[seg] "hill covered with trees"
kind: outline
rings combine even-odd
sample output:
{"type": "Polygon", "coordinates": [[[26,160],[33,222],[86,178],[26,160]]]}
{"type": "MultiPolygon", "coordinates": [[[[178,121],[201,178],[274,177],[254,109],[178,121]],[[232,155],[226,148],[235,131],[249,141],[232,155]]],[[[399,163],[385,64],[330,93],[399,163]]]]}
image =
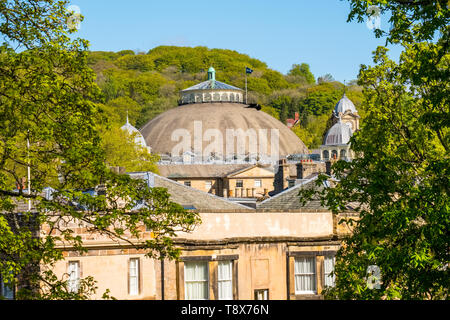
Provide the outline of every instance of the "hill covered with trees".
{"type": "MultiPolygon", "coordinates": [[[[261,104],[264,111],[285,122],[287,118],[293,118],[296,111],[300,113],[301,123],[294,130],[310,149],[320,145],[327,122],[333,108],[344,92],[344,85],[336,81],[328,74],[316,78],[311,72],[308,64],[294,64],[289,72],[285,75],[269,68],[266,63],[235,51],[223,49],[211,49],[204,47],[191,47],[159,46],[146,53],[136,53],[130,50],[115,52],[90,52],[88,58],[89,64],[97,75],[97,82],[103,93],[104,99],[102,107],[114,125],[123,125],[128,110],[130,122],[138,128],[159,114],[178,105],[179,91],[207,79],[207,70],[212,65],[216,70],[216,78],[221,81],[241,88],[245,88],[245,67],[251,68],[254,72],[248,76],[248,102],[261,104]]],[[[362,114],[361,108],[362,94],[359,86],[349,85],[346,90],[347,94],[362,114]]]]}

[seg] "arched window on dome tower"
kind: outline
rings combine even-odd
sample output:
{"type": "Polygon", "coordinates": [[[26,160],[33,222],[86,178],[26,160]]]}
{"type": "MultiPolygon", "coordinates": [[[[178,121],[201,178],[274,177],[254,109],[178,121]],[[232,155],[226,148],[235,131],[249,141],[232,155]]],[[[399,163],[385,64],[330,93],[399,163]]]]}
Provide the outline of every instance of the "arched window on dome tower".
{"type": "Polygon", "coordinates": [[[323,153],[323,158],[324,160],[328,160],[329,158],[329,154],[328,150],[324,150],[323,153]]]}
{"type": "Polygon", "coordinates": [[[235,101],[235,97],[233,93],[230,93],[230,102],[234,102],[235,101]]]}
{"type": "Polygon", "coordinates": [[[337,150],[332,150],[331,154],[331,158],[333,159],[337,159],[338,155],[338,154],[337,150]]]}
{"type": "Polygon", "coordinates": [[[220,101],[220,94],[218,93],[214,93],[213,96],[213,101],[220,101]]]}
{"type": "Polygon", "coordinates": [[[191,103],[195,102],[195,95],[194,94],[190,94],[188,100],[189,103],[191,103]]]}
{"type": "Polygon", "coordinates": [[[340,152],[340,159],[342,160],[346,160],[346,150],[344,149],[343,148],[340,152]]]}
{"type": "Polygon", "coordinates": [[[210,102],[212,97],[211,98],[211,94],[210,93],[206,93],[204,96],[204,101],[206,102],[210,102]]]}
{"type": "Polygon", "coordinates": [[[201,93],[197,93],[195,96],[195,101],[196,103],[200,103],[203,102],[203,97],[201,93]]]}

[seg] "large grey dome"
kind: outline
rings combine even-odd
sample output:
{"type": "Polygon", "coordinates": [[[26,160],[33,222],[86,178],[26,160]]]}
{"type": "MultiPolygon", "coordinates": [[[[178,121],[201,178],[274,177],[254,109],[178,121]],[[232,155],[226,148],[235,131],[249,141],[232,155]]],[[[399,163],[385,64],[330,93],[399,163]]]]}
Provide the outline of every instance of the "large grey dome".
{"type": "Polygon", "coordinates": [[[352,101],[344,94],[343,96],[336,105],[334,109],[334,113],[336,116],[340,113],[344,114],[345,113],[348,111],[353,114],[357,113],[357,110],[352,101]]]}
{"type": "Polygon", "coordinates": [[[169,155],[172,159],[180,156],[180,152],[197,158],[200,152],[202,157],[218,158],[227,161],[242,157],[247,157],[260,160],[280,156],[309,153],[307,147],[286,125],[264,112],[243,103],[243,91],[238,88],[216,81],[214,68],[212,66],[208,71],[208,81],[196,85],[181,91],[181,101],[180,106],[169,110],[151,120],[140,130],[148,145],[152,147],[153,152],[163,155],[169,155]],[[181,152],[179,147],[181,140],[183,145],[181,152]],[[214,144],[213,148],[209,148],[210,142],[214,144]],[[197,131],[202,131],[200,136],[197,131]]]}
{"type": "Polygon", "coordinates": [[[339,120],[339,122],[338,122],[330,128],[324,140],[324,145],[344,145],[348,144],[352,135],[352,131],[351,129],[347,124],[343,123],[339,120]]]}
{"type": "MultiPolygon", "coordinates": [[[[241,129],[245,132],[249,129],[253,129],[258,133],[259,129],[266,129],[268,132],[268,137],[271,133],[271,129],[277,129],[279,133],[279,156],[286,156],[292,154],[300,154],[309,153],[307,148],[294,132],[281,122],[264,112],[240,103],[194,103],[179,106],[165,112],[150,121],[140,130],[146,141],[152,148],[153,152],[164,154],[170,154],[179,141],[172,141],[171,136],[175,129],[185,129],[193,139],[194,135],[194,122],[200,121],[204,133],[210,129],[218,129],[225,140],[227,128],[237,130],[241,129]]],[[[267,150],[272,150],[270,137],[267,142],[267,150]]],[[[223,149],[227,156],[233,155],[226,151],[226,146],[224,141],[223,149]]],[[[247,142],[244,152],[249,153],[250,149],[247,142]]]]}

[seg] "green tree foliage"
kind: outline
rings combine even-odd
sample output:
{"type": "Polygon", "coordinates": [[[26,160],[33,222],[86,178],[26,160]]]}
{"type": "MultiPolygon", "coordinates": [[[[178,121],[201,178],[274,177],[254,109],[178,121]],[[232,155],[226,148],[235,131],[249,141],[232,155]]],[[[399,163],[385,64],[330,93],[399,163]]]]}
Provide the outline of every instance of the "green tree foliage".
{"type": "MultiPolygon", "coordinates": [[[[328,290],[327,298],[353,299],[448,299],[449,277],[449,234],[450,227],[449,174],[449,115],[450,13],[448,1],[362,1],[350,0],[351,10],[349,20],[356,18],[362,22],[366,18],[368,5],[377,5],[383,12],[390,13],[391,31],[376,30],[377,36],[386,35],[388,42],[401,44],[403,48],[398,64],[388,58],[386,48],[380,46],[374,54],[374,66],[361,66],[359,82],[364,88],[364,104],[366,115],[360,130],[352,137],[352,149],[361,156],[351,162],[338,161],[333,168],[336,176],[340,181],[336,188],[329,189],[321,195],[333,212],[341,212],[349,202],[360,204],[358,208],[359,218],[353,220],[353,234],[345,241],[336,258],[336,287],[328,290]],[[380,289],[371,289],[367,284],[369,265],[375,265],[381,270],[380,289]]],[[[303,200],[312,195],[307,192],[302,194],[303,200]]]]}
{"type": "Polygon", "coordinates": [[[277,90],[282,89],[288,87],[288,84],[283,75],[278,72],[272,70],[268,70],[266,71],[265,71],[262,77],[263,80],[264,78],[267,82],[269,87],[273,90],[277,90]]]}
{"type": "Polygon", "coordinates": [[[314,84],[315,82],[315,78],[313,74],[311,73],[309,64],[303,63],[301,64],[294,64],[291,69],[288,73],[289,76],[296,77],[294,78],[298,80],[295,82],[301,82],[299,83],[305,82],[308,84],[314,84]]]}
{"type": "Polygon", "coordinates": [[[275,109],[279,110],[280,117],[280,121],[284,123],[285,123],[287,118],[288,118],[289,109],[292,104],[292,97],[287,95],[280,95],[280,96],[273,100],[272,101],[272,105],[275,109]]]}
{"type": "Polygon", "coordinates": [[[127,172],[146,172],[144,171],[158,172],[157,164],[159,158],[156,154],[151,154],[148,150],[137,144],[136,145],[135,138],[137,133],[130,134],[118,127],[113,127],[102,131],[102,146],[105,151],[107,165],[114,167],[124,167],[127,172]]]}
{"type": "Polygon", "coordinates": [[[128,70],[137,70],[145,72],[148,71],[154,70],[155,66],[153,60],[147,55],[136,55],[133,53],[125,53],[123,56],[117,59],[117,65],[122,68],[128,70]]]}
{"type": "Polygon", "coordinates": [[[142,107],[139,104],[139,103],[127,96],[120,96],[120,97],[113,99],[108,102],[108,106],[100,105],[100,107],[104,112],[109,121],[116,124],[125,124],[127,115],[128,114],[129,118],[132,123],[136,122],[140,116],[142,107]]]}
{"type": "MultiPolygon", "coordinates": [[[[131,245],[144,249],[148,256],[176,258],[178,252],[171,240],[177,230],[189,230],[198,220],[197,214],[185,211],[180,205],[171,202],[167,190],[159,188],[149,189],[145,182],[111,172],[107,165],[100,128],[105,125],[105,117],[98,104],[101,99],[101,93],[94,80],[96,76],[88,65],[87,42],[79,39],[71,40],[66,21],[69,16],[66,10],[68,1],[0,0],[0,31],[3,42],[0,47],[0,273],[7,286],[20,285],[16,298],[37,299],[87,299],[96,288],[93,278],[82,279],[79,293],[69,293],[66,278],[57,278],[52,272],[52,266],[63,258],[61,250],[55,249],[58,244],[74,248],[82,255],[85,251],[81,238],[74,235],[72,230],[63,226],[68,221],[89,226],[88,232],[126,241],[131,245]],[[31,171],[31,189],[26,191],[15,186],[20,185],[29,165],[31,171]],[[143,208],[130,214],[137,201],[152,202],[152,208],[143,208]],[[145,224],[157,237],[144,241],[142,230],[145,224]],[[85,192],[98,186],[105,186],[106,192],[95,196],[85,192]],[[30,199],[33,209],[25,212],[16,205],[26,204],[30,199]],[[55,189],[51,197],[46,197],[43,191],[47,186],[55,189]],[[131,239],[140,239],[139,245],[131,239]]],[[[158,90],[165,81],[157,75],[146,75],[129,81],[117,81],[111,90],[112,100],[122,97],[115,90],[126,92],[137,102],[158,90]],[[132,89],[140,90],[137,95],[132,89]]],[[[109,59],[109,63],[123,54],[102,53],[91,59],[109,59]]]]}
{"type": "Polygon", "coordinates": [[[266,79],[254,77],[249,77],[247,86],[249,91],[254,91],[261,94],[266,95],[270,94],[272,91],[266,79]]]}
{"type": "Polygon", "coordinates": [[[304,100],[300,104],[300,111],[307,115],[313,115],[317,116],[319,115],[326,114],[331,115],[332,110],[343,94],[343,85],[339,83],[333,83],[327,82],[307,89],[307,95],[304,100]]]}
{"type": "Polygon", "coordinates": [[[335,81],[332,75],[330,74],[326,74],[324,75],[319,77],[317,81],[319,85],[320,84],[326,82],[333,82],[335,81]]]}
{"type": "Polygon", "coordinates": [[[311,115],[307,117],[298,125],[292,128],[293,132],[304,142],[306,146],[310,149],[318,148],[323,142],[323,136],[327,128],[327,121],[329,116],[325,114],[318,116],[311,115]]]}
{"type": "Polygon", "coordinates": [[[262,110],[264,112],[268,113],[268,114],[276,119],[280,120],[280,116],[277,110],[274,108],[270,106],[268,106],[262,105],[261,111],[262,110]]]}

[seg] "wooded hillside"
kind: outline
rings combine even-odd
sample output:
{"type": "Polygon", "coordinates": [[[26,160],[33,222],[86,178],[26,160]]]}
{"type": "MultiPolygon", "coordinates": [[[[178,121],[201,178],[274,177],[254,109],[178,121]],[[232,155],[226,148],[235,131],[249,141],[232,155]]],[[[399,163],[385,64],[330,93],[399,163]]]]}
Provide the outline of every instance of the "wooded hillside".
{"type": "MultiPolygon", "coordinates": [[[[210,66],[215,67],[217,80],[242,88],[245,88],[245,66],[254,70],[248,77],[249,102],[262,104],[264,111],[284,122],[288,118],[293,118],[296,111],[300,113],[301,125],[294,130],[309,148],[314,148],[321,144],[322,136],[332,109],[343,94],[344,85],[334,80],[330,74],[314,77],[306,63],[294,64],[289,72],[285,75],[269,68],[266,63],[235,51],[223,49],[211,49],[204,47],[191,47],[159,46],[146,53],[136,53],[131,50],[116,52],[89,52],[89,63],[97,75],[97,82],[104,94],[103,107],[112,123],[118,125],[124,124],[127,110],[129,114],[130,122],[138,128],[162,112],[177,106],[179,97],[179,91],[207,79],[207,71],[210,66]]],[[[362,99],[361,89],[350,82],[346,91],[348,96],[355,104],[360,114],[364,113],[360,106],[362,99]]]]}

